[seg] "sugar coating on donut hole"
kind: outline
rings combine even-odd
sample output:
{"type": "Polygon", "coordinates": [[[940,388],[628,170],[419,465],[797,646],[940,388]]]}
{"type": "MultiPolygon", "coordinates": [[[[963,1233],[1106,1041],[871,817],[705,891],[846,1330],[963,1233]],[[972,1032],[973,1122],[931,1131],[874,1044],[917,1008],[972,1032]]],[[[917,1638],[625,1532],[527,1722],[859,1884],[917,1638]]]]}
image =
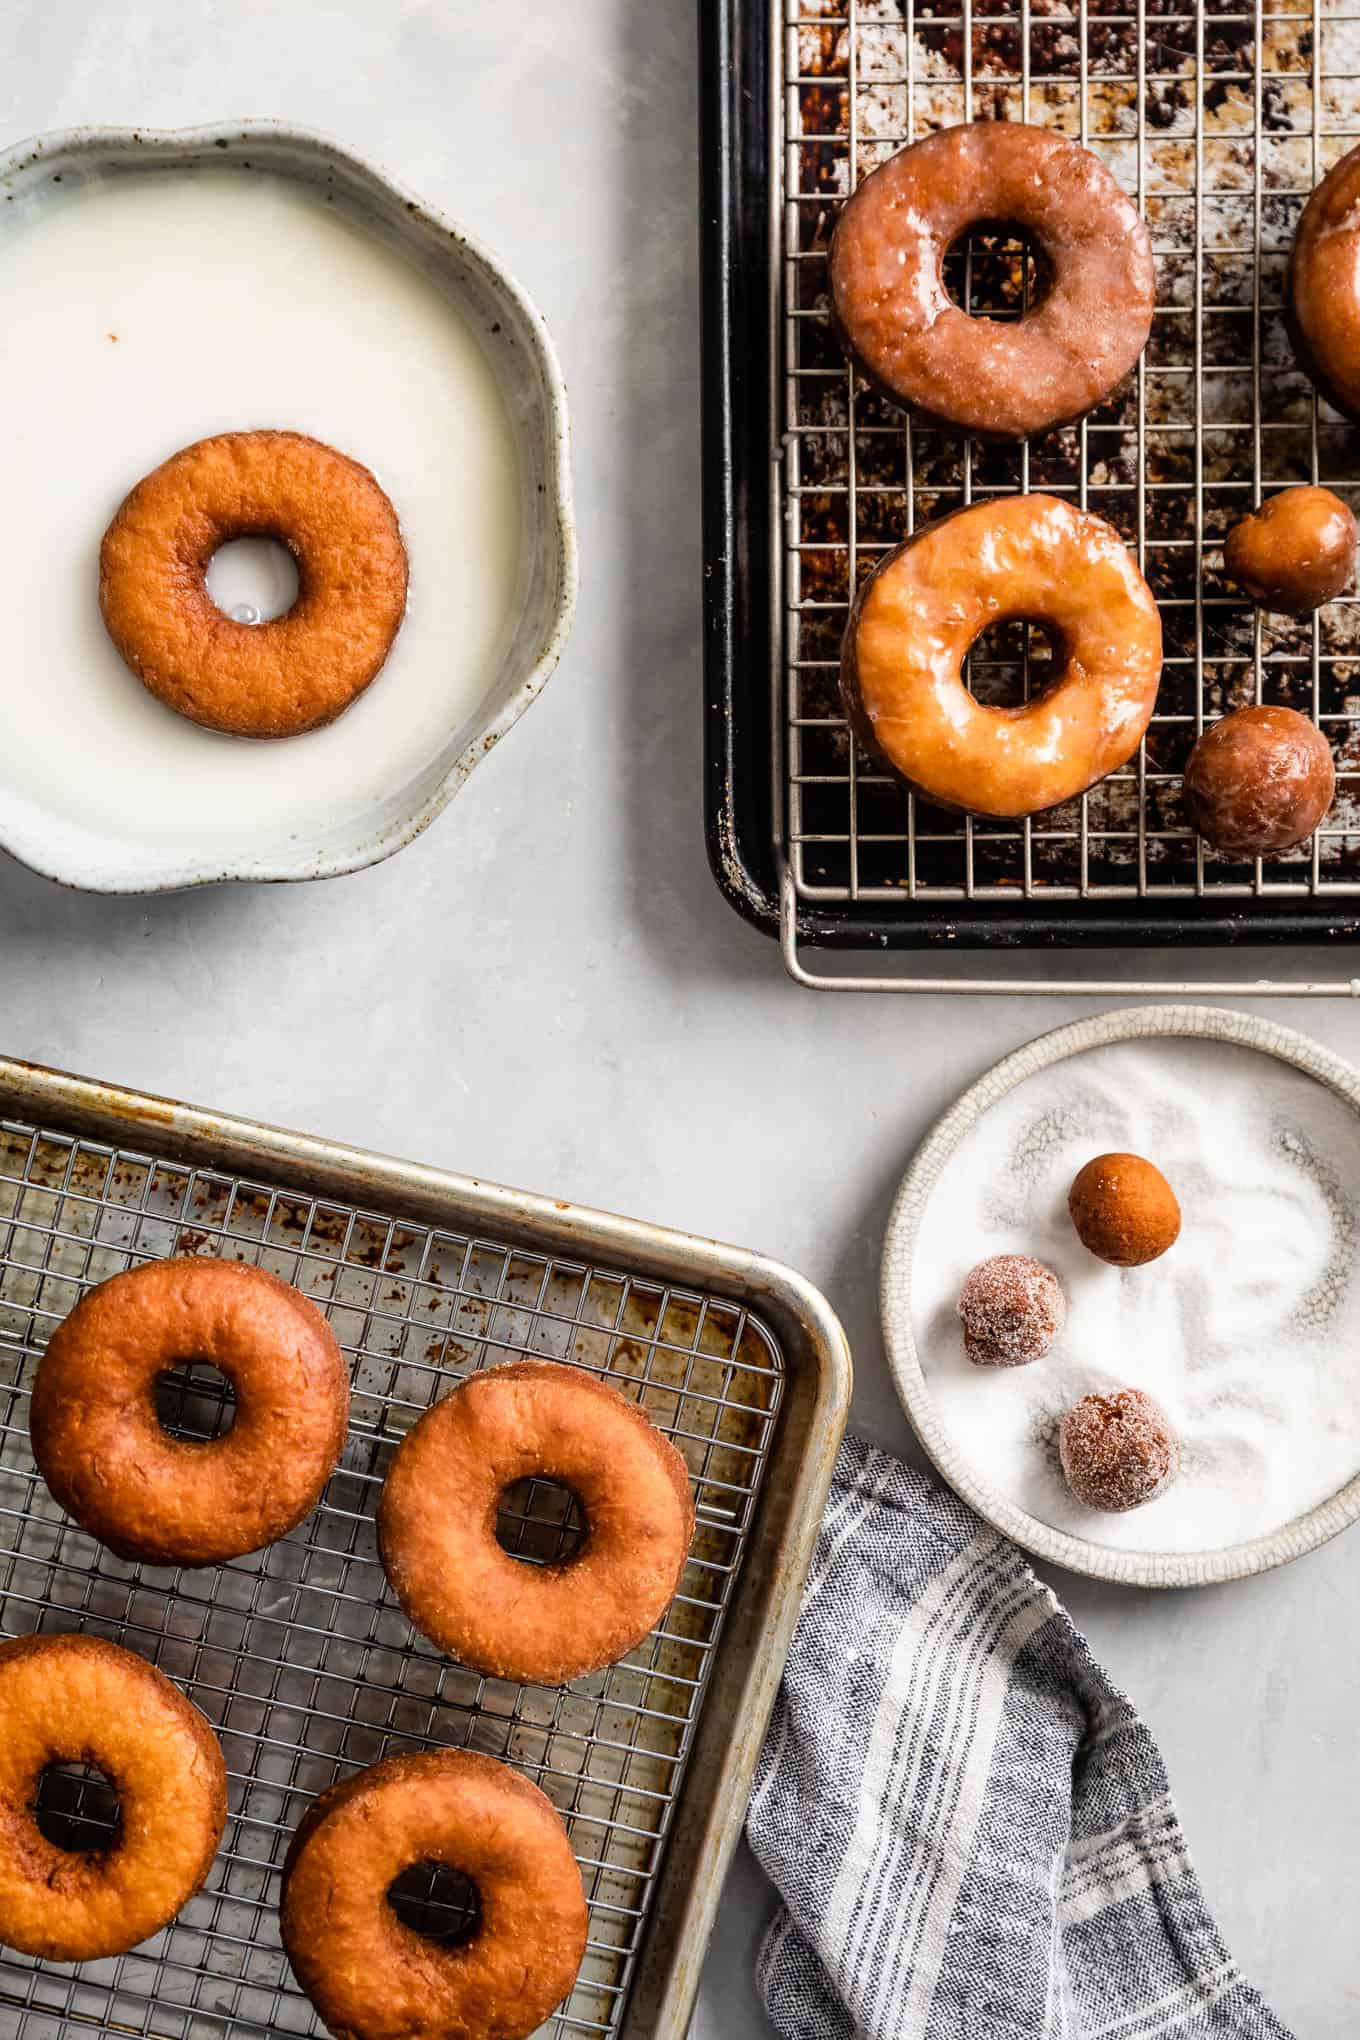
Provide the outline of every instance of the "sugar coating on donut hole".
{"type": "Polygon", "coordinates": [[[619,1660],[655,1627],[678,1589],[693,1532],[694,1505],[685,1461],[640,1407],[585,1370],[552,1362],[523,1361],[472,1374],[419,1420],[397,1451],[378,1502],[379,1553],[393,1590],[414,1627],[452,1656],[487,1675],[529,1683],[560,1684],[619,1660]],[[580,1548],[555,1564],[535,1565],[503,1548],[496,1535],[497,1511],[507,1489],[534,1477],[566,1487],[585,1521],[580,1548]]]}
{"type": "Polygon", "coordinates": [[[333,721],[371,684],[386,660],[405,613],[409,570],[396,512],[375,477],[358,462],[317,440],[295,432],[263,430],[222,434],[182,449],[132,488],[105,533],[100,552],[99,598],[106,628],[125,662],[152,694],[181,716],[224,733],[266,739],[298,734],[333,721]],[[298,598],[284,614],[257,625],[236,620],[219,609],[206,588],[207,567],[221,545],[241,537],[274,538],[292,554],[298,570],[298,598]]]}
{"type": "Polygon", "coordinates": [[[1051,1269],[1028,1255],[1004,1254],[989,1257],[972,1268],[961,1289],[957,1309],[962,1323],[965,1354],[975,1365],[1009,1367],[1027,1364],[1044,1356],[1065,1323],[1066,1303],[1060,1282],[1051,1269]]]}
{"type": "Polygon", "coordinates": [[[43,1960],[75,1963],[123,1954],[167,1925],[204,1881],[221,1838],[227,1812],[226,1769],[220,1746],[206,1718],[163,1674],[134,1653],[92,1635],[27,1636],[0,1644],[0,1943],[43,1960]],[[43,1772],[55,1764],[88,1762],[103,1772],[117,1792],[120,1818],[108,1846],[92,1850],[65,1849],[42,1833],[34,1813],[43,1772]]]}
{"type": "Polygon", "coordinates": [[[1112,393],[1132,370],[1149,337],[1156,300],[1151,240],[1135,206],[1093,152],[1049,130],[1011,121],[980,121],[936,132],[904,148],[864,179],[839,214],[828,259],[834,324],[855,364],[880,391],[915,414],[968,433],[1007,439],[1036,434],[1076,419],[1112,393]],[[1037,302],[1017,321],[973,318],[950,300],[943,274],[944,255],[972,227],[1001,223],[1029,230],[1042,252],[1043,285],[1037,302]]]}
{"type": "Polygon", "coordinates": [[[1075,797],[1127,762],[1137,749],[1155,707],[1162,665],[1162,629],[1156,602],[1125,542],[1108,522],[1059,498],[1035,492],[977,502],[921,528],[880,562],[858,592],[842,642],[839,689],[858,737],[918,792],[941,806],[1004,819],[1039,813],[1075,797]],[[964,686],[963,664],[971,646],[988,628],[1011,618],[1048,626],[1058,644],[1052,679],[1034,698],[1012,707],[984,705],[964,686]]]}
{"type": "Polygon", "coordinates": [[[1161,1257],[1175,1242],[1182,1226],[1179,1201],[1163,1173],[1140,1155],[1114,1151],[1094,1157],[1080,1169],[1069,1190],[1068,1206],[1074,1227],[1086,1248],[1103,1261],[1121,1267],[1139,1266],[1161,1257]]]}
{"type": "Polygon", "coordinates": [[[1152,1397],[1133,1387],[1086,1396],[1062,1417],[1058,1434],[1059,1454],[1064,1476],[1074,1496],[1088,1507],[1107,1512],[1120,1512],[1141,1506],[1163,1492],[1177,1476],[1181,1463],[1181,1444],[1165,1413],[1152,1397]]]}
{"type": "Polygon", "coordinates": [[[387,1758],[327,1790],[314,1802],[299,1825],[285,1860],[279,1918],[282,1941],[299,1982],[332,2034],[355,2040],[525,2040],[570,1992],[586,1949],[588,1916],[581,1876],[562,1820],[540,1788],[499,1762],[471,1751],[446,1749],[387,1758]],[[449,1947],[401,1921],[388,1896],[400,1875],[424,1861],[459,1869],[477,1890],[478,1910],[471,1932],[449,1947]]]}

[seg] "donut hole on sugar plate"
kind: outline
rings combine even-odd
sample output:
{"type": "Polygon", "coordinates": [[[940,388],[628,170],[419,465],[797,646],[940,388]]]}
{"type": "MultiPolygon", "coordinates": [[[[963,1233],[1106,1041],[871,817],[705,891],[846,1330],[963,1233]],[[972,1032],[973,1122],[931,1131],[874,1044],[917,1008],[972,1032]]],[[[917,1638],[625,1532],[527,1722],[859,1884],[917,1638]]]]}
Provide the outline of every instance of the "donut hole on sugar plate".
{"type": "Polygon", "coordinates": [[[465,1945],[475,1937],[482,1923],[480,1899],[476,1885],[463,1871],[427,1858],[405,1869],[387,1889],[387,1903],[405,1927],[446,1949],[465,1945]]]}
{"type": "Polygon", "coordinates": [[[286,614],[297,601],[300,586],[297,564],[286,545],[269,536],[250,536],[227,540],[215,551],[204,576],[207,592],[218,609],[235,622],[256,626],[286,614]]]}
{"type": "Polygon", "coordinates": [[[161,1428],[173,1437],[187,1443],[210,1443],[227,1435],[234,1425],[236,1412],[235,1394],[226,1375],[210,1363],[187,1359],[157,1374],[154,1392],[155,1413],[161,1428]]]}
{"type": "Polygon", "coordinates": [[[1055,681],[1066,653],[1059,630],[1046,620],[1010,618],[992,623],[972,644],[962,669],[963,681],[978,702],[987,707],[1014,707],[1039,695],[1055,681]]]}
{"type": "Polygon", "coordinates": [[[579,1554],[588,1533],[584,1514],[575,1495],[565,1486],[544,1473],[516,1481],[504,1490],[499,1501],[496,1526],[497,1542],[511,1555],[528,1563],[547,1565],[568,1563],[579,1554]]]}
{"type": "Polygon", "coordinates": [[[972,317],[1014,321],[1037,307],[1051,283],[1051,266],[1038,238],[1021,224],[1003,221],[975,222],[951,243],[942,262],[942,281],[952,303],[972,317]]]}
{"type": "Polygon", "coordinates": [[[121,1805],[116,1787],[106,1774],[93,1765],[81,1762],[52,1762],[40,1772],[33,1808],[37,1827],[49,1844],[74,1854],[109,1850],[117,1842],[121,1821],[121,1805]]]}

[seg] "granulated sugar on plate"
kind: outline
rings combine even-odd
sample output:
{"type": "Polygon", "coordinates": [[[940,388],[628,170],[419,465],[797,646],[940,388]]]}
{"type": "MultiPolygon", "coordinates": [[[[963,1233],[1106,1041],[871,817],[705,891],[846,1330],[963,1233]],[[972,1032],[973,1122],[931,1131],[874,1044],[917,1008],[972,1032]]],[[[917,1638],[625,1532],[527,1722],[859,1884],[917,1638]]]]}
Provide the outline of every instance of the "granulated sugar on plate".
{"type": "Polygon", "coordinates": [[[950,1158],[927,1204],[912,1260],[913,1333],[932,1398],[955,1447],[993,1491],[1049,1526],[1102,1545],[1149,1552],[1201,1552],[1274,1532],[1333,1494],[1360,1470],[1360,1285],[1354,1268],[1360,1193],[1360,1121],[1323,1085],[1265,1054],[1212,1042],[1170,1039],[1091,1050],[1039,1072],[986,1112],[950,1158]],[[1184,1442],[1183,1472],[1165,1494],[1135,1511],[1106,1515],[1079,1505],[1062,1480],[1055,1439],[1060,1415],[1084,1394],[1139,1387],[1161,1401],[1184,1442]],[[1123,1271],[1100,1262],[1080,1244],[1067,1213],[1067,1190],[1084,1161],[1112,1149],[1141,1153],[1167,1175],[1183,1208],[1181,1238],[1159,1261],[1123,1271]],[[956,1302],[966,1275],[980,1259],[1001,1252],[1033,1255],[1056,1271],[1068,1299],[1067,1322],[1046,1357],[1020,1368],[977,1368],[965,1358],[956,1302]]]}

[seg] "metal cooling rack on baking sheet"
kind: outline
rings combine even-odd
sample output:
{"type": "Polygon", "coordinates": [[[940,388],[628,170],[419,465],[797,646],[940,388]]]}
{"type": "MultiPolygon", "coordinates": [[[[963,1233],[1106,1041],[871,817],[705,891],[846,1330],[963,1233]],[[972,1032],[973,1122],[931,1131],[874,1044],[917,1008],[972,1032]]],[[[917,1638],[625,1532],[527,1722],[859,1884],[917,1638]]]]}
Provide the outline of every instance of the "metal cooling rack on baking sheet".
{"type": "MultiPolygon", "coordinates": [[[[506,1760],[539,1783],[566,1819],[591,1903],[589,1949],[575,1993],[543,2030],[555,2036],[684,2035],[699,1964],[791,1625],[849,1394],[844,1337],[816,1293],[776,1266],[708,1243],[0,1062],[0,1635],[78,1628],[119,1642],[158,1663],[210,1717],[222,1740],[231,1780],[227,1833],[205,1888],[155,1941],[117,1960],[55,1968],[0,1949],[0,2031],[7,2040],[50,2040],[91,2030],[179,2040],[246,2040],[323,2031],[291,1977],[277,1933],[278,1871],[292,1830],[315,1792],[390,1751],[464,1745],[506,1760]],[[474,1675],[416,1637],[385,1586],[373,1536],[373,1502],[394,1446],[419,1414],[465,1372],[529,1353],[589,1368],[640,1401],[683,1453],[694,1479],[698,1529],[680,1593],[659,1631],[615,1668],[562,1689],[520,1687],[474,1675]],[[344,1457],[312,1519],[262,1555],[192,1572],[128,1565],[109,1555],[61,1514],[34,1470],[27,1434],[28,1390],[48,1334],[88,1286],[137,1261],[175,1252],[226,1254],[271,1268],[322,1304],[353,1366],[353,1409],[344,1457]]],[[[536,1481],[508,1494],[501,1537],[531,1560],[556,1557],[572,1534],[563,1490],[536,1481]]],[[[111,1804],[95,1773],[47,1773],[39,1806],[59,1840],[96,1845],[110,1830],[111,1804]]],[[[226,1420],[209,1383],[181,1378],[161,1412],[184,1435],[211,1436],[226,1420]]],[[[409,1908],[430,1927],[448,1926],[442,1891],[413,1891],[409,1908]]]]}
{"type": "MultiPolygon", "coordinates": [[[[1320,479],[1360,509],[1360,444],[1296,369],[1283,328],[1280,285],[1295,221],[1313,184],[1360,136],[1360,9],[1308,0],[1221,0],[1197,12],[1183,0],[720,0],[704,13],[704,312],[708,735],[706,805],[710,860],[728,898],[754,922],[779,933],[794,977],[833,988],[1054,991],[1057,979],[994,982],[814,976],[801,949],[1354,941],[1360,932],[1360,597],[1343,598],[1304,622],[1259,615],[1220,579],[1220,539],[1263,489],[1320,479]],[[909,139],[970,118],[1016,118],[1054,127],[1089,145],[1138,200],[1156,249],[1159,302],[1149,349],[1129,387],[1077,426],[1018,447],[966,442],[909,423],[850,373],[826,321],[825,252],[838,204],[859,178],[909,139]],[[917,523],[974,498],[1032,488],[1068,496],[1114,522],[1134,549],[1161,605],[1167,656],[1157,712],[1137,758],[1078,802],[1019,824],[950,816],[911,795],[850,739],[834,671],[851,592],[877,559],[917,523]],[[1315,715],[1338,760],[1338,800],[1312,845],[1274,859],[1234,862],[1200,844],[1179,809],[1180,772],[1198,731],[1226,710],[1262,698],[1315,715]]],[[[1003,234],[973,234],[946,263],[953,295],[973,312],[1018,317],[1033,279],[1026,248],[1003,234]]],[[[1026,625],[990,632],[970,659],[970,683],[983,698],[1012,699],[1041,681],[1048,649],[1026,625]]],[[[1256,991],[1355,994],[1351,978],[1317,984],[1252,984],[1256,991]]],[[[1146,989],[1242,991],[1162,981],[1146,989]]]]}

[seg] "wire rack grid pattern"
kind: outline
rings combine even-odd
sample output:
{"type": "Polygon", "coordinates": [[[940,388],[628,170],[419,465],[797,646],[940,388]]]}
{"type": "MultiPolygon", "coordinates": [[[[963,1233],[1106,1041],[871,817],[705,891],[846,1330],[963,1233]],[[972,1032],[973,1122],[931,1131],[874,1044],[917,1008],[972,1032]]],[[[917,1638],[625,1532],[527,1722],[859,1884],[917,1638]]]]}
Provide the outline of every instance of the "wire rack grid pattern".
{"type": "MultiPolygon", "coordinates": [[[[1221,577],[1222,536],[1263,494],[1288,483],[1320,481],[1360,508],[1360,452],[1347,425],[1317,397],[1289,351],[1280,294],[1289,246],[1305,197],[1334,161],[1360,140],[1360,13],[1314,0],[1213,0],[1198,9],[1173,0],[775,0],[780,73],[782,247],[776,253],[782,355],[783,530],[775,543],[782,590],[787,842],[798,897],[823,902],[1342,897],[1360,893],[1360,604],[1343,597],[1302,622],[1255,612],[1221,577]],[[827,322],[826,251],[838,204],[888,154],[935,129],[978,118],[1023,119],[1089,146],[1135,199],[1152,235],[1159,291],[1151,341],[1132,381],[1078,425],[1017,446],[964,441],[908,422],[848,369],[827,322]],[[1167,658],[1155,718],[1135,759],[1080,800],[1016,824],[948,815],[911,794],[853,742],[836,691],[838,652],[852,594],[877,561],[920,522],[987,496],[1036,489],[1062,496],[1110,520],[1134,551],[1160,606],[1167,658]],[[1188,826],[1180,801],[1180,777],[1195,737],[1222,712],[1262,699],[1302,709],[1329,735],[1338,772],[1338,801],[1310,844],[1262,862],[1209,851],[1188,826]]],[[[970,234],[945,260],[954,300],[978,315],[1019,318],[1041,278],[1032,247],[1003,228],[970,234]]],[[[1053,647],[1029,624],[996,625],[972,650],[967,679],[981,700],[1016,701],[1043,685],[1053,647]]]]}
{"type": "MultiPolygon", "coordinates": [[[[772,1334],[744,1308],[721,1298],[433,1227],[10,1120],[0,1120],[0,1635],[80,1629],[122,1644],[157,1663],[204,1711],[222,1739],[230,1780],[228,1829],[206,1886],[156,1940],[118,1959],[59,1969],[0,1949],[0,2030],[8,2040],[57,2040],[92,2029],[177,2040],[228,2040],[323,2031],[282,1956],[276,1917],[279,1867],[297,1820],[318,1790],[391,1752],[462,1745],[510,1762],[539,1784],[565,1818],[590,1901],[589,1947],[576,1989],[543,2032],[600,2037],[617,2033],[723,1617],[742,1559],[782,1394],[783,1360],[772,1334]],[[529,1355],[587,1368],[639,1402],[682,1452],[694,1482],[698,1526],[680,1592],[658,1631],[614,1668],[558,1690],[483,1679],[416,1637],[385,1586],[372,1525],[375,1499],[396,1444],[420,1414],[470,1370],[529,1355]],[[320,1507],[300,1530],[259,1555],[192,1572],[122,1563],[63,1517],[34,1469],[26,1430],[30,1383],[49,1334],[89,1286],[140,1261],[173,1253],[215,1253],[267,1267],[319,1302],[351,1363],[353,1398],[348,1442],[320,1507]]],[[[504,1497],[498,1535],[529,1562],[552,1562],[577,1536],[570,1496],[550,1482],[531,1481],[504,1497]]],[[[73,1765],[43,1778],[38,1819],[70,1847],[108,1839],[114,1812],[104,1782],[73,1765]]],[[[211,1438],[231,1420],[223,1379],[185,1368],[164,1384],[161,1419],[184,1436],[211,1438]]],[[[418,1894],[403,1893],[402,1917],[438,1934],[452,1924],[433,1885],[423,1923],[418,1894]]]]}

